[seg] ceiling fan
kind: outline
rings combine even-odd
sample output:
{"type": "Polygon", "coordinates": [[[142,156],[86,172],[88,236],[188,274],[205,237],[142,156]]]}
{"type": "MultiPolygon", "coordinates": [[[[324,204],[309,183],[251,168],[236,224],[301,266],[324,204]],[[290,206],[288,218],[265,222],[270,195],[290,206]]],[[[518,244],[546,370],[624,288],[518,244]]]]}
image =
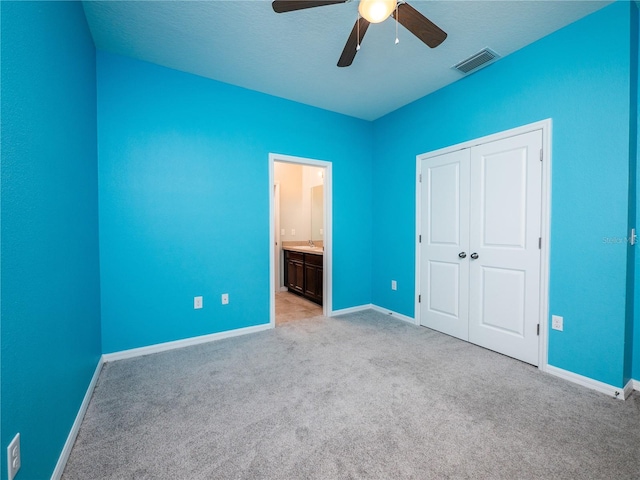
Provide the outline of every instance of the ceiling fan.
{"type": "MultiPolygon", "coordinates": [[[[360,0],[359,7],[360,15],[356,22],[346,43],[337,65],[339,67],[345,67],[351,65],[359,48],[367,29],[371,23],[379,23],[392,16],[419,39],[431,48],[435,48],[446,39],[447,35],[444,31],[403,0],[360,0]]],[[[275,0],[272,4],[273,10],[277,13],[282,13],[322,6],[345,3],[352,0],[275,0]]]]}

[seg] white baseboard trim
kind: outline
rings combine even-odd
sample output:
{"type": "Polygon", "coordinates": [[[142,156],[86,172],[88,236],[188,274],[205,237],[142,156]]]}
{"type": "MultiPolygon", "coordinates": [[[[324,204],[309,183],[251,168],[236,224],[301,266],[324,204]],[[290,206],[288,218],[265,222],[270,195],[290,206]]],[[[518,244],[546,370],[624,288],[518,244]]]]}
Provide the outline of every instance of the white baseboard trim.
{"type": "Polygon", "coordinates": [[[362,305],[338,310],[334,310],[330,315],[331,317],[336,316],[360,312],[368,310],[373,310],[385,314],[392,316],[397,319],[405,321],[414,325],[416,325],[416,322],[414,318],[389,310],[373,304],[366,304],[362,305]]]}
{"type": "Polygon", "coordinates": [[[372,308],[372,304],[367,304],[363,305],[357,306],[332,311],[329,316],[331,317],[336,316],[359,312],[371,309],[372,308]]]}
{"type": "Polygon", "coordinates": [[[274,327],[269,323],[258,325],[199,336],[142,347],[105,354],[103,354],[104,363],[108,362],[132,358],[196,345],[247,334],[255,333],[273,328],[274,327]]]}
{"type": "Polygon", "coordinates": [[[640,391],[640,381],[636,380],[631,380],[633,389],[637,391],[640,391]]]}
{"type": "Polygon", "coordinates": [[[617,387],[565,370],[548,364],[545,369],[545,372],[563,379],[600,392],[622,400],[626,399],[630,390],[627,390],[631,383],[630,381],[624,388],[617,387]]]}
{"type": "Polygon", "coordinates": [[[51,477],[52,480],[58,480],[61,478],[78,433],[88,407],[94,390],[101,371],[104,364],[104,360],[101,356],[100,358],[75,419],[53,473],[51,477]]]}
{"type": "Polygon", "coordinates": [[[633,385],[633,381],[634,380],[630,379],[625,386],[623,390],[624,399],[626,400],[633,392],[634,388],[633,385]]]}
{"type": "Polygon", "coordinates": [[[386,314],[398,319],[413,324],[411,325],[416,325],[416,322],[414,318],[395,312],[372,304],[370,308],[381,313],[386,314]]]}

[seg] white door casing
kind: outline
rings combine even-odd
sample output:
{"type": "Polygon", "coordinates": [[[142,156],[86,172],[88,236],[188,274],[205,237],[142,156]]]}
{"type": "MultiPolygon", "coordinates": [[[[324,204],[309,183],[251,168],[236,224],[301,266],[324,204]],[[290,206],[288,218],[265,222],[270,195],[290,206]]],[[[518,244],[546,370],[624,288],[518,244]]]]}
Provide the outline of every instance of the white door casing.
{"type": "Polygon", "coordinates": [[[282,256],[280,233],[280,185],[277,181],[274,185],[273,193],[274,215],[274,253],[273,251],[274,259],[274,276],[275,292],[280,291],[282,284],[281,274],[282,256]]]}
{"type": "Polygon", "coordinates": [[[523,133],[517,134],[440,154],[418,157],[421,176],[418,220],[423,238],[418,248],[417,284],[423,300],[418,304],[420,324],[533,364],[539,365],[539,347],[538,326],[541,310],[541,255],[540,247],[542,207],[542,129],[523,133]]]}
{"type": "Polygon", "coordinates": [[[268,161],[269,171],[268,179],[269,183],[269,242],[270,246],[269,265],[270,315],[270,326],[275,328],[275,295],[276,291],[274,246],[275,240],[275,225],[273,185],[275,184],[274,177],[274,162],[292,163],[324,168],[324,205],[323,258],[323,316],[331,316],[333,312],[332,299],[332,279],[333,275],[332,268],[332,240],[333,236],[332,232],[333,192],[332,187],[333,179],[331,162],[327,161],[274,153],[269,153],[268,161]]]}

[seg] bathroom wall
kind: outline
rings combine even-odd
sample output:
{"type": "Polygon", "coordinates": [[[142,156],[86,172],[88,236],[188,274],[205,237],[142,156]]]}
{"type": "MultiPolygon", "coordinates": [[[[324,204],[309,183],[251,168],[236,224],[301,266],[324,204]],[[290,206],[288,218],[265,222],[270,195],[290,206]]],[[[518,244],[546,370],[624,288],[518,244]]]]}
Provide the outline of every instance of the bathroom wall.
{"type": "Polygon", "coordinates": [[[281,235],[281,242],[307,242],[311,237],[311,187],[323,184],[323,178],[318,172],[322,172],[322,168],[283,162],[274,162],[274,181],[280,184],[280,227],[285,233],[281,235]],[[291,231],[295,229],[295,236],[291,231]]]}
{"type": "Polygon", "coordinates": [[[309,166],[303,166],[303,197],[302,201],[303,205],[303,210],[307,212],[309,234],[305,240],[313,239],[319,240],[312,231],[313,212],[312,211],[312,188],[323,184],[324,178],[323,179],[324,172],[322,168],[309,166]]]}
{"type": "Polygon", "coordinates": [[[280,184],[280,215],[281,241],[303,241],[309,238],[310,231],[308,217],[308,213],[303,207],[303,165],[283,162],[274,162],[274,181],[280,184]]]}

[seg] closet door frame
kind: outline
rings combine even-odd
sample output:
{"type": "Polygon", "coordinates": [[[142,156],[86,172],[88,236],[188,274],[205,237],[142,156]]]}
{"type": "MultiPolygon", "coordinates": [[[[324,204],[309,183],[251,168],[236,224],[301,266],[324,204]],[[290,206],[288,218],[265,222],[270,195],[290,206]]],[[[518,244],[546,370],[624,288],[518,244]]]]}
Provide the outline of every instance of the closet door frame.
{"type": "Polygon", "coordinates": [[[420,283],[421,275],[420,267],[421,263],[421,246],[420,242],[422,233],[421,214],[422,197],[421,192],[421,165],[423,160],[453,152],[459,150],[539,130],[542,132],[542,164],[541,233],[540,282],[540,305],[538,322],[540,326],[539,351],[539,360],[538,367],[541,371],[545,371],[548,364],[548,320],[550,237],[551,191],[551,179],[552,159],[551,152],[552,120],[550,118],[544,120],[461,143],[416,156],[416,225],[415,248],[415,293],[414,318],[416,326],[421,324],[420,311],[421,287],[420,283]]]}

